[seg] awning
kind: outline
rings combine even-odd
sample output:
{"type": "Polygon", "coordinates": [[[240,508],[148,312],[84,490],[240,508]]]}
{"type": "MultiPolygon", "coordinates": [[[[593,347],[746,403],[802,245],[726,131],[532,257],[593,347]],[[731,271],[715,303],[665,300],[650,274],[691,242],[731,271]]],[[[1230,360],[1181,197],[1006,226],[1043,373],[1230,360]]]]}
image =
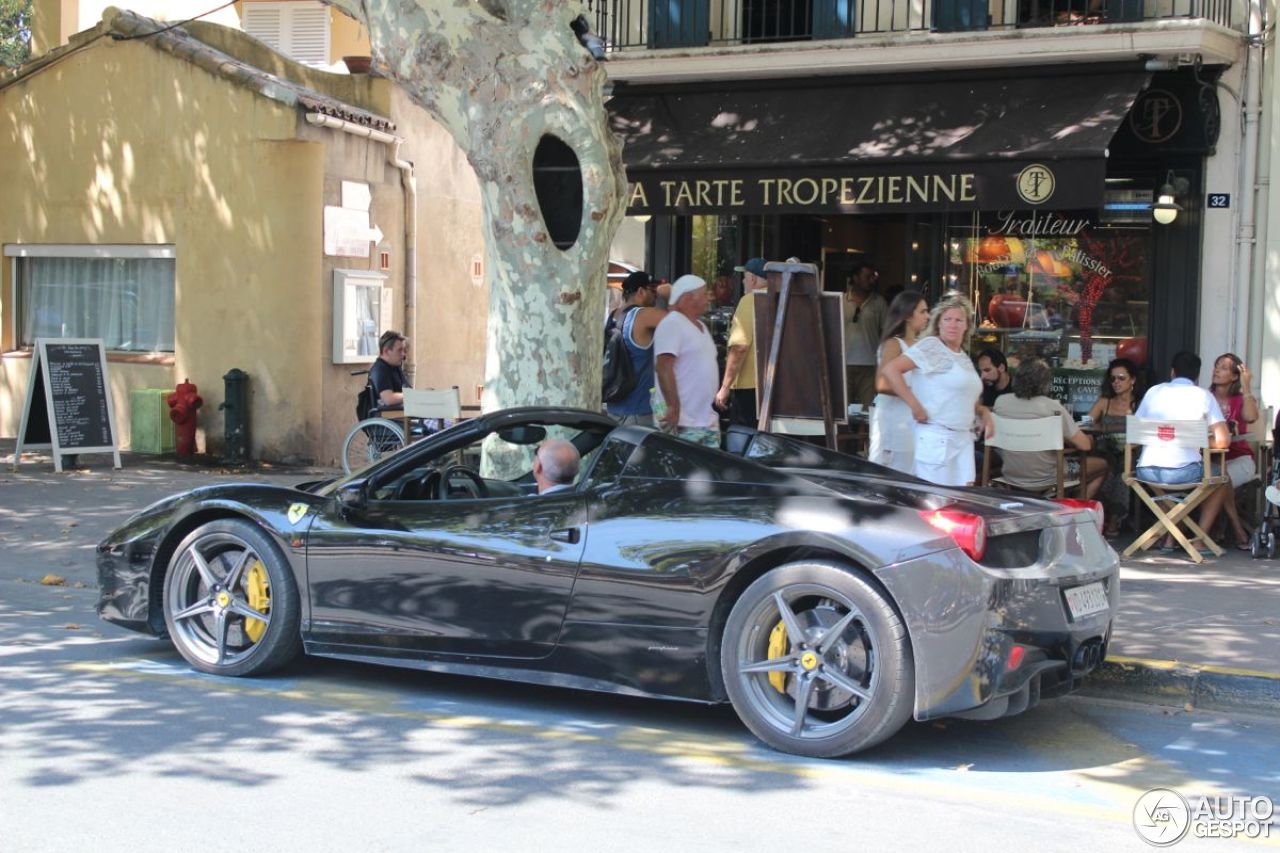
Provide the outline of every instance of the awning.
{"type": "Polygon", "coordinates": [[[920,78],[771,81],[729,88],[620,88],[608,103],[614,130],[625,139],[624,160],[632,187],[629,213],[862,213],[1034,209],[1095,209],[1101,206],[1108,144],[1150,75],[1127,66],[1077,74],[1064,69],[1047,74],[957,79],[920,78]]]}

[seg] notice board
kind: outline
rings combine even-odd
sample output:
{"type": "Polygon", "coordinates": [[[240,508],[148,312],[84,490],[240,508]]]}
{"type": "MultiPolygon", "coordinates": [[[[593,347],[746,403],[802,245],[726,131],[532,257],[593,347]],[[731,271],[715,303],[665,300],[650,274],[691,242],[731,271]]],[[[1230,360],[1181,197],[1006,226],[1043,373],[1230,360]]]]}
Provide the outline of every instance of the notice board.
{"type": "MultiPolygon", "coordinates": [[[[821,434],[823,422],[819,360],[825,358],[827,365],[828,393],[833,416],[838,423],[846,418],[846,395],[843,310],[844,296],[838,293],[823,293],[820,297],[820,312],[826,352],[819,352],[815,333],[814,303],[809,296],[793,294],[790,298],[774,381],[772,420],[788,422],[792,419],[815,420],[809,431],[821,434]]],[[[755,317],[754,336],[758,397],[762,401],[768,359],[773,339],[779,299],[776,293],[758,291],[743,298],[755,298],[755,317]]],[[[771,429],[782,431],[781,424],[771,424],[771,429]]]]}
{"type": "Polygon", "coordinates": [[[24,449],[51,449],[56,470],[63,471],[63,456],[85,453],[112,453],[116,469],[121,467],[113,405],[109,387],[105,349],[102,339],[38,339],[35,344],[26,395],[15,453],[14,467],[19,464],[24,449]]]}

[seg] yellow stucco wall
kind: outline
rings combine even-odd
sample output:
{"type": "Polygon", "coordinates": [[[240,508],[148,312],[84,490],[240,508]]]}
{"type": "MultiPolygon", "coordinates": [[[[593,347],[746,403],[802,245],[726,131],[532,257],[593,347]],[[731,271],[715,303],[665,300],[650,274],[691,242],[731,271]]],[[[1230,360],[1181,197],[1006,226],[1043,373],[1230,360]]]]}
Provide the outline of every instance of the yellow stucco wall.
{"type": "MultiPolygon", "coordinates": [[[[216,449],[221,434],[222,373],[240,366],[252,375],[252,429],[254,454],[274,458],[313,451],[320,421],[318,353],[326,307],[316,294],[321,279],[320,206],[324,158],[321,144],[296,141],[297,111],[261,97],[141,43],[102,41],[0,91],[0,183],[11,203],[0,207],[0,243],[162,243],[176,246],[176,352],[169,363],[143,365],[113,361],[109,366],[123,443],[128,444],[128,390],[132,387],[171,387],[186,376],[199,385],[206,401],[200,423],[216,449]]],[[[0,432],[15,435],[31,360],[10,352],[0,362],[0,432]]],[[[0,323],[11,325],[11,264],[5,264],[0,323]]]]}
{"type": "Polygon", "coordinates": [[[402,134],[407,140],[401,154],[416,163],[418,180],[419,240],[416,335],[411,344],[416,370],[414,385],[421,387],[459,387],[462,404],[478,403],[474,387],[484,382],[488,294],[486,284],[472,282],[471,273],[472,258],[483,256],[482,205],[479,186],[469,162],[445,130],[414,104],[401,89],[392,89],[392,108],[402,134]]]}
{"type": "Polygon", "coordinates": [[[340,63],[343,56],[369,56],[371,49],[367,31],[360,23],[334,9],[331,13],[330,46],[330,63],[340,63]]]}

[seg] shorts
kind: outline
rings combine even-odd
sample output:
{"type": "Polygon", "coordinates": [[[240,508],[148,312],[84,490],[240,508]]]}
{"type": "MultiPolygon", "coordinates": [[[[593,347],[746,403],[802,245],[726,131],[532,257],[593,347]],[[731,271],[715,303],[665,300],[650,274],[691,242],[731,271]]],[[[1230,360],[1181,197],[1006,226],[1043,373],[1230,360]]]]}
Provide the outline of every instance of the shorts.
{"type": "Polygon", "coordinates": [[[1134,475],[1138,480],[1165,485],[1183,485],[1197,482],[1203,479],[1203,463],[1198,461],[1187,465],[1175,468],[1149,466],[1135,468],[1134,475]]]}

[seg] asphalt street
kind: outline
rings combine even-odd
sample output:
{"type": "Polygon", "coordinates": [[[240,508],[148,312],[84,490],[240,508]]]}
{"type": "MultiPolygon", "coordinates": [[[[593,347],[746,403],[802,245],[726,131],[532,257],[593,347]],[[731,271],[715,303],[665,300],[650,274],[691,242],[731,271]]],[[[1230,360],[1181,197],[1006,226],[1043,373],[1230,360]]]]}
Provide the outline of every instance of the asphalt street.
{"type": "MultiPolygon", "coordinates": [[[[218,679],[191,671],[168,645],[99,622],[92,613],[93,589],[0,580],[0,848],[6,851],[236,849],[393,851],[651,849],[754,850],[790,849],[1113,850],[1148,850],[1132,826],[1134,804],[1145,790],[1165,786],[1204,793],[1280,797],[1280,722],[1072,698],[1050,701],[1021,716],[993,722],[914,723],[880,749],[842,761],[807,760],[779,754],[759,745],[727,708],[639,700],[310,659],[272,678],[218,679]]],[[[1176,849],[1227,850],[1256,843],[1187,837],[1176,849]]]]}

